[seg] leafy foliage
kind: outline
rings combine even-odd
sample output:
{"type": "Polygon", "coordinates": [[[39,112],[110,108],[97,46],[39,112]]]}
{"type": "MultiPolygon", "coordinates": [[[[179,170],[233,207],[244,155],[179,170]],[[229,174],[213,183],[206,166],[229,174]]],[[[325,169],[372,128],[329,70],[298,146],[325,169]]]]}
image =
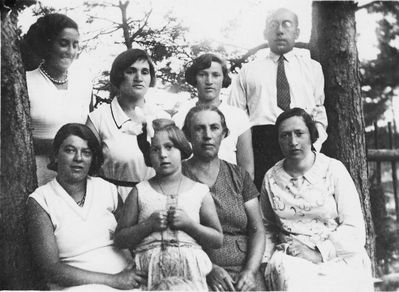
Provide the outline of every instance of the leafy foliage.
{"type": "Polygon", "coordinates": [[[368,13],[380,13],[384,17],[378,21],[378,26],[375,33],[378,41],[378,47],[380,51],[376,59],[368,62],[361,63],[362,85],[362,94],[364,98],[364,108],[366,125],[371,125],[375,120],[379,120],[386,109],[394,93],[395,88],[399,85],[399,53],[398,49],[399,33],[399,2],[391,1],[376,1],[367,6],[368,13]]]}
{"type": "Polygon", "coordinates": [[[2,20],[6,14],[12,11],[16,11],[17,12],[21,11],[27,7],[28,7],[36,3],[36,0],[1,0],[0,3],[0,8],[2,20]]]}
{"type": "MultiPolygon", "coordinates": [[[[151,57],[157,66],[157,76],[164,87],[174,87],[175,92],[187,87],[184,82],[184,75],[182,74],[182,64],[188,62],[191,58],[189,47],[185,38],[185,34],[187,30],[176,17],[173,16],[171,12],[167,12],[163,17],[163,23],[160,25],[155,25],[150,22],[153,15],[153,9],[150,7],[143,7],[140,3],[133,1],[120,1],[117,4],[104,2],[98,3],[84,2],[84,7],[88,16],[87,23],[102,22],[106,24],[103,27],[92,34],[83,45],[87,48],[96,47],[102,36],[109,34],[116,36],[121,32],[123,37],[115,38],[115,44],[122,44],[127,48],[137,47],[144,49],[149,52],[151,57]],[[96,11],[100,9],[101,11],[113,9],[115,13],[109,13],[109,15],[120,15],[115,19],[100,18],[94,15],[102,15],[96,11]],[[129,16],[128,9],[129,5],[134,5],[135,9],[135,16],[129,16]],[[176,62],[181,65],[179,66],[174,65],[176,62]]],[[[109,100],[116,94],[109,84],[109,71],[104,71],[95,88],[100,103],[104,100],[99,97],[105,93],[110,91],[109,100]]]]}

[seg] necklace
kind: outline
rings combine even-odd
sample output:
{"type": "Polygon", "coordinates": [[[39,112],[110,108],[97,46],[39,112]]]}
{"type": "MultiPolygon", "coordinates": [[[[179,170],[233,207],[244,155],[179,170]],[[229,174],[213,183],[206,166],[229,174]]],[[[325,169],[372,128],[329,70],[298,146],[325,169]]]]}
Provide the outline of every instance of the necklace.
{"type": "Polygon", "coordinates": [[[64,83],[68,82],[68,72],[66,72],[66,76],[65,79],[61,80],[56,79],[53,77],[45,70],[43,64],[45,63],[41,63],[39,67],[39,70],[48,78],[54,83],[59,85],[66,84],[64,83]]]}
{"type": "MultiPolygon", "coordinates": [[[[164,238],[164,231],[161,231],[161,246],[160,259],[158,264],[162,275],[164,277],[170,276],[171,270],[171,266],[177,267],[177,271],[171,272],[176,276],[184,276],[185,274],[184,270],[181,269],[182,257],[180,249],[179,240],[177,230],[170,230],[170,234],[175,238],[174,240],[177,244],[179,259],[178,257],[179,264],[175,265],[170,265],[171,262],[176,261],[176,259],[170,259],[170,254],[167,250],[168,245],[164,238]]],[[[175,194],[166,193],[163,189],[161,183],[157,182],[158,185],[162,193],[167,197],[166,202],[166,208],[168,211],[168,213],[176,209],[178,204],[178,198],[179,192],[183,177],[181,174],[179,181],[175,194]]]]}
{"type": "Polygon", "coordinates": [[[160,182],[157,182],[158,185],[162,193],[167,197],[166,204],[166,209],[169,210],[172,206],[172,208],[176,208],[178,204],[178,196],[182,180],[183,176],[182,174],[179,179],[179,182],[177,188],[176,193],[167,193],[163,190],[162,185],[160,182]]]}
{"type": "Polygon", "coordinates": [[[81,200],[80,200],[76,202],[79,207],[83,207],[85,202],[86,194],[86,192],[85,192],[81,200]]]}
{"type": "MultiPolygon", "coordinates": [[[[167,196],[171,196],[175,194],[168,194],[163,190],[161,182],[157,182],[158,185],[162,193],[167,196]]],[[[182,174],[179,179],[179,182],[177,187],[176,196],[179,192],[183,176],[182,174]]]]}

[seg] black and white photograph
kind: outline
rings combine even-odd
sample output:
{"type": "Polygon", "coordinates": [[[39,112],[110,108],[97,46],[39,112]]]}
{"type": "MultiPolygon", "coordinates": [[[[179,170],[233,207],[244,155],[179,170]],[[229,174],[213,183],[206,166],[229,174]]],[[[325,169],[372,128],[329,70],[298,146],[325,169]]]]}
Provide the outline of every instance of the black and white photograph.
{"type": "Polygon", "coordinates": [[[0,215],[0,290],[12,291],[217,291],[399,291],[399,1],[249,0],[1,0],[0,215]]]}

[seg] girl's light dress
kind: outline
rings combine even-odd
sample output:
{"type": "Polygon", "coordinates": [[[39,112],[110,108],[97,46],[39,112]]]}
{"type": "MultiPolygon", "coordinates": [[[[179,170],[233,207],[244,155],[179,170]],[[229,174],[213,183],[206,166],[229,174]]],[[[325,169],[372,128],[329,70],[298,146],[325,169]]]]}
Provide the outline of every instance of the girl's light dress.
{"type": "MultiPolygon", "coordinates": [[[[162,285],[162,281],[175,278],[177,280],[182,278],[190,281],[196,290],[207,290],[206,275],[212,270],[212,264],[209,258],[198,243],[193,238],[183,231],[172,230],[169,228],[162,232],[154,232],[145,238],[135,249],[135,262],[138,270],[148,271],[148,278],[147,289],[151,290],[160,285],[162,285]]],[[[204,198],[209,192],[209,188],[205,185],[197,182],[190,190],[174,195],[168,196],[154,190],[151,186],[148,181],[143,181],[136,186],[138,191],[139,217],[138,221],[139,223],[149,218],[154,211],[167,209],[171,206],[184,210],[191,219],[198,223],[200,222],[200,209],[204,198]]]]}

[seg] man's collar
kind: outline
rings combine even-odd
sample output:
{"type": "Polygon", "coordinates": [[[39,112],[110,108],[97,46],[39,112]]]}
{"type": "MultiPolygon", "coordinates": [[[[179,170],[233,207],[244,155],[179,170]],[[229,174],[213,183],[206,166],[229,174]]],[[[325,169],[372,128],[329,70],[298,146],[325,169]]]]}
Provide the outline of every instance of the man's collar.
{"type": "MultiPolygon", "coordinates": [[[[275,53],[270,50],[269,51],[269,57],[273,62],[277,63],[281,55],[275,53]]],[[[290,62],[290,61],[293,57],[295,53],[294,52],[294,51],[295,48],[290,51],[284,54],[283,55],[286,61],[290,62]]]]}

